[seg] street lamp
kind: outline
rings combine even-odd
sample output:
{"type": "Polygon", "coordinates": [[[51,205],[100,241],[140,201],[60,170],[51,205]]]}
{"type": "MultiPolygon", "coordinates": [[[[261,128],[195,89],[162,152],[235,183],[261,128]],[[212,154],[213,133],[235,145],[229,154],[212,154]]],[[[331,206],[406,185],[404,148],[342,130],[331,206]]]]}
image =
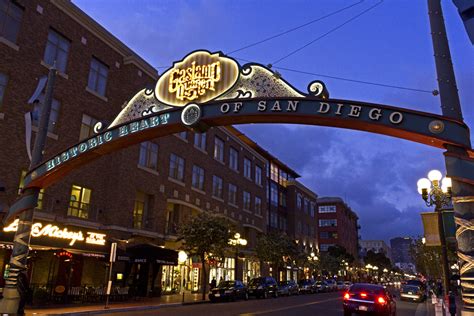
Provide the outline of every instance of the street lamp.
{"type": "Polygon", "coordinates": [[[445,293],[448,293],[449,287],[449,269],[447,252],[445,235],[442,214],[442,208],[450,205],[451,197],[451,188],[452,186],[450,178],[446,177],[442,179],[442,173],[437,170],[431,170],[428,174],[428,178],[422,178],[417,181],[418,192],[422,197],[428,207],[435,206],[435,211],[438,215],[438,224],[439,234],[442,252],[443,282],[445,293]]]}
{"type": "Polygon", "coordinates": [[[229,245],[234,246],[236,250],[235,253],[235,264],[234,279],[237,279],[237,275],[238,257],[238,252],[239,246],[246,246],[247,244],[247,240],[243,238],[239,238],[242,236],[238,233],[235,233],[233,239],[229,239],[229,245]]]}
{"type": "Polygon", "coordinates": [[[181,249],[178,253],[178,262],[181,267],[181,289],[184,296],[184,289],[185,291],[184,284],[185,280],[184,273],[184,266],[188,258],[188,256],[186,252],[182,250],[181,249]]]}

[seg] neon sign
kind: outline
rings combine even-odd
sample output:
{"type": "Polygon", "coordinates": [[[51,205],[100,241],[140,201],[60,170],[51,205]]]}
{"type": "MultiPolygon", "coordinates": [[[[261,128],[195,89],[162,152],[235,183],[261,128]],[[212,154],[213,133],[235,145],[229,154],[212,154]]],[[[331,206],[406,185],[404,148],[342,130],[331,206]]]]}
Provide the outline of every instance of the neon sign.
{"type": "MultiPolygon", "coordinates": [[[[62,229],[55,225],[51,224],[43,225],[43,223],[37,222],[32,225],[31,232],[31,236],[36,238],[41,237],[46,237],[58,239],[62,239],[69,240],[69,246],[73,246],[77,242],[84,242],[87,244],[91,244],[103,246],[105,245],[106,239],[105,241],[106,234],[102,234],[93,232],[86,232],[85,234],[81,231],[71,231],[66,228],[62,229]]],[[[6,232],[16,232],[18,228],[18,224],[19,220],[17,219],[8,226],[3,229],[6,232]]]]}

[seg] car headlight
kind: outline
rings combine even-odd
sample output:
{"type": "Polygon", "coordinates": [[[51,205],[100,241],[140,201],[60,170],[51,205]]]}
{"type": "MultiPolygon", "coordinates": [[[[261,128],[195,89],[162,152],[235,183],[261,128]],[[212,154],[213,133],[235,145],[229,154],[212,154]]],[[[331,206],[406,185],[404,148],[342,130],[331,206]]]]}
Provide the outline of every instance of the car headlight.
{"type": "Polygon", "coordinates": [[[231,294],[234,292],[231,290],[225,290],[225,294],[231,294]]]}
{"type": "Polygon", "coordinates": [[[263,289],[263,285],[262,287],[261,285],[256,288],[260,290],[263,289]]]}

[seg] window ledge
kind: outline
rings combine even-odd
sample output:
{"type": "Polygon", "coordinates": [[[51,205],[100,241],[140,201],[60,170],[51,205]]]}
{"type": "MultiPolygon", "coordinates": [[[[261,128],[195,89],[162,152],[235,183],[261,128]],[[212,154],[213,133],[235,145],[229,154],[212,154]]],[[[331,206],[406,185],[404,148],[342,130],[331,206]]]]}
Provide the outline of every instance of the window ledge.
{"type": "Polygon", "coordinates": [[[253,179],[250,177],[244,176],[244,178],[252,182],[253,182],[253,179]]]}
{"type": "Polygon", "coordinates": [[[263,219],[263,216],[262,215],[254,214],[256,217],[263,219]]]}
{"type": "Polygon", "coordinates": [[[214,160],[215,160],[219,163],[225,166],[225,162],[220,160],[215,157],[214,156],[214,160]]]}
{"type": "Polygon", "coordinates": [[[4,118],[4,113],[0,113],[0,120],[3,120],[4,118]]]}
{"type": "Polygon", "coordinates": [[[185,187],[185,183],[179,180],[169,177],[168,178],[169,181],[179,185],[185,187]]]}
{"type": "Polygon", "coordinates": [[[215,196],[212,196],[212,199],[216,200],[223,203],[225,201],[223,199],[215,196]]]}
{"type": "Polygon", "coordinates": [[[0,43],[2,43],[17,51],[19,51],[20,47],[14,43],[7,39],[1,36],[0,37],[0,43]]]}
{"type": "Polygon", "coordinates": [[[237,169],[233,169],[233,168],[229,166],[229,169],[236,173],[236,174],[240,174],[239,170],[237,169]]]}
{"type": "MultiPolygon", "coordinates": [[[[46,68],[49,69],[53,66],[48,64],[43,60],[42,59],[40,64],[46,68]]],[[[69,79],[69,76],[66,74],[60,71],[56,72],[62,77],[65,79],[69,79]]]]}
{"type": "Polygon", "coordinates": [[[252,211],[245,209],[241,209],[245,212],[251,214],[253,214],[252,211]]]}
{"type": "MultiPolygon", "coordinates": [[[[58,140],[58,138],[59,138],[57,134],[49,132],[47,132],[47,136],[50,138],[55,139],[53,140],[58,140]]],[[[32,131],[34,132],[38,132],[38,127],[34,126],[32,126],[32,131]]]]}
{"type": "Polygon", "coordinates": [[[183,138],[178,135],[180,133],[176,134],[177,133],[173,134],[173,135],[182,141],[186,143],[188,143],[188,140],[183,138]]]}
{"type": "Polygon", "coordinates": [[[153,169],[137,164],[137,168],[147,172],[158,176],[160,175],[159,172],[153,169]]]}
{"type": "Polygon", "coordinates": [[[237,205],[232,203],[228,203],[229,207],[230,206],[238,209],[240,207],[237,205]]]}
{"type": "Polygon", "coordinates": [[[197,188],[191,187],[191,191],[192,190],[201,194],[206,195],[206,192],[202,190],[197,188]]]}
{"type": "Polygon", "coordinates": [[[208,154],[207,151],[206,151],[198,146],[194,145],[194,148],[198,150],[207,155],[208,154]]]}
{"type": "Polygon", "coordinates": [[[93,95],[106,102],[108,102],[108,98],[99,94],[95,91],[91,89],[88,87],[86,87],[85,90],[93,95]]]}

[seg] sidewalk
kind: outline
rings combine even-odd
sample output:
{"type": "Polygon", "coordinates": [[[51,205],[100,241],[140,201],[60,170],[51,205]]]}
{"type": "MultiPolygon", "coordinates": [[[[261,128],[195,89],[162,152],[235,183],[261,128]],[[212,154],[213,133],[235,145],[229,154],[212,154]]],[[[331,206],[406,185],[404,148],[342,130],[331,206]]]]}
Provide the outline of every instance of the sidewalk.
{"type": "MultiPolygon", "coordinates": [[[[134,312],[142,310],[150,310],[168,307],[182,306],[183,297],[182,294],[175,294],[173,295],[164,295],[160,297],[152,298],[141,298],[138,300],[131,299],[124,302],[111,302],[109,305],[109,309],[104,309],[104,303],[87,305],[79,304],[75,304],[50,306],[42,308],[26,308],[26,316],[39,315],[95,315],[116,312],[128,312],[126,311],[134,312]]],[[[202,294],[197,294],[186,293],[184,297],[184,304],[197,304],[208,303],[209,301],[206,294],[206,300],[202,301],[202,294]]]]}

